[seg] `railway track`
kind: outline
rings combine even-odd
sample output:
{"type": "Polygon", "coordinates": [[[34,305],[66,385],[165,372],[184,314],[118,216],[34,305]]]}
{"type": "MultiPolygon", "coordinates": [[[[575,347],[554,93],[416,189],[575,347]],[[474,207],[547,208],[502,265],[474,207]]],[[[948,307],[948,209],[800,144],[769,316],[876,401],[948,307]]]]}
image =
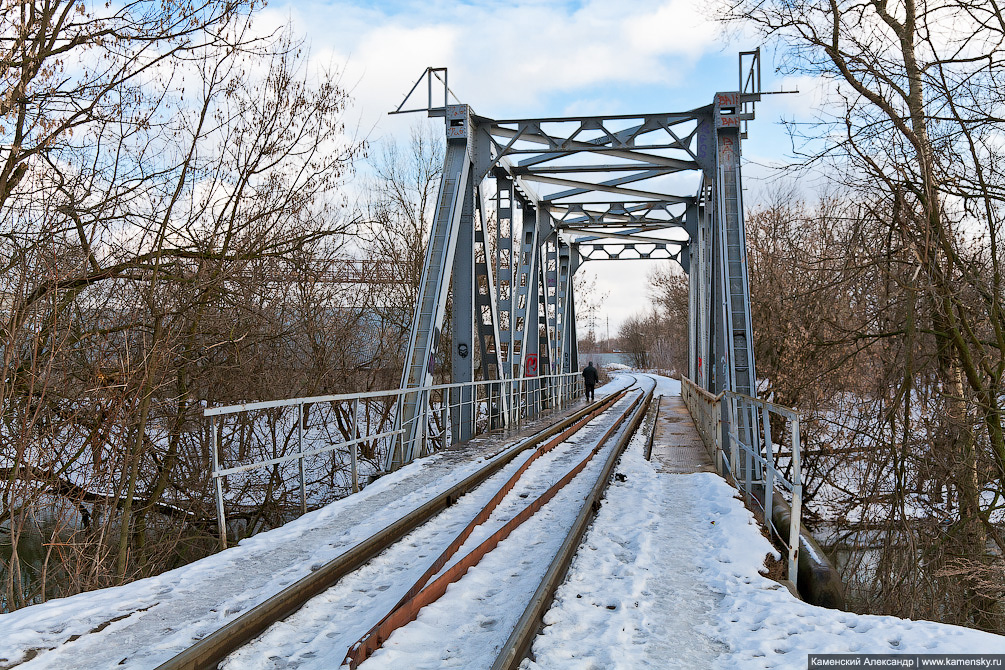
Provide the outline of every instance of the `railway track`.
{"type": "MultiPolygon", "coordinates": [[[[493,642],[473,642],[478,648],[498,650],[491,660],[481,652],[475,664],[497,669],[516,667],[525,656],[555,588],[561,582],[618,459],[645,412],[653,391],[640,388],[638,377],[632,387],[582,409],[566,419],[500,452],[482,469],[351,549],[159,666],[157,670],[270,667],[333,667],[343,661],[353,668],[373,656],[396,630],[400,630],[424,611],[468,609],[493,642]],[[509,571],[470,603],[453,602],[487,574],[496,574],[509,571]],[[528,546],[517,567],[498,562],[522,542],[528,546]],[[519,591],[523,612],[516,621],[500,621],[520,610],[512,604],[519,591]],[[495,607],[501,614],[483,614],[495,607]]],[[[366,668],[394,662],[396,655],[407,654],[409,635],[403,630],[404,645],[375,656],[366,668]]],[[[424,649],[407,662],[419,668],[424,649]]],[[[641,384],[654,387],[655,383],[642,377],[641,384]]]]}

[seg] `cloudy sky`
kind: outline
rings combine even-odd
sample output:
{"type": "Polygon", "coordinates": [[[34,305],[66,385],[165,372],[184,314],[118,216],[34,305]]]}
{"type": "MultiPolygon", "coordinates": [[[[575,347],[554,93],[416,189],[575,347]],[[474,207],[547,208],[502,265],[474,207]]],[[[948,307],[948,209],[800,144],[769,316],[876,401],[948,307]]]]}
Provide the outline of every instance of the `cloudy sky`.
{"type": "MultiPolygon", "coordinates": [[[[427,66],[448,67],[450,88],[480,114],[497,118],[677,111],[707,105],[716,91],[736,90],[738,82],[737,52],[759,46],[753,38],[724,34],[702,11],[710,0],[473,0],[462,2],[442,0],[354,1],[298,0],[272,3],[260,17],[264,28],[293,24],[294,32],[306,36],[313,59],[339,68],[355,99],[353,113],[367,138],[406,137],[411,124],[443,122],[415,115],[389,116],[427,66]]],[[[778,119],[800,118],[810,110],[810,95],[770,95],[758,109],[758,117],[744,146],[746,199],[752,203],[765,188],[766,165],[785,163],[790,145],[778,119]]],[[[580,272],[596,273],[601,290],[609,294],[605,309],[613,336],[623,319],[646,309],[646,277],[654,261],[588,262],[580,272]]],[[[762,66],[764,90],[790,90],[798,85],[774,74],[773,55],[765,52],[762,66]]]]}

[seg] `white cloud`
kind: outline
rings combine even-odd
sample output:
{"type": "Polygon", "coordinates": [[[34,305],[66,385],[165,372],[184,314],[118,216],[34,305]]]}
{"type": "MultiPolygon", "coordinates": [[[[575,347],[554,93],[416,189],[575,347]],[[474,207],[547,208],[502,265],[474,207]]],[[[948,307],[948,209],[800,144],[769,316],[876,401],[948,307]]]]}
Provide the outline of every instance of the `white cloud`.
{"type": "MultiPolygon", "coordinates": [[[[688,0],[588,0],[578,3],[531,0],[481,0],[469,3],[440,1],[372,3],[312,0],[274,6],[270,11],[293,18],[295,32],[308,35],[313,59],[345,67],[343,81],[351,86],[362,131],[373,129],[372,139],[387,135],[404,137],[419,115],[388,117],[427,66],[448,67],[451,89],[480,113],[499,118],[620,113],[666,109],[667,92],[693,79],[701,56],[722,50],[719,28],[688,0]]],[[[606,308],[614,331],[623,319],[646,308],[646,277],[654,264],[647,262],[591,263],[612,294],[606,308]]],[[[710,90],[727,90],[735,86],[735,65],[722,72],[721,84],[710,90]]],[[[707,104],[711,93],[704,93],[680,106],[685,109],[707,104]]],[[[689,86],[706,91],[707,81],[698,81],[689,86]]]]}
{"type": "Polygon", "coordinates": [[[593,98],[599,85],[645,83],[667,86],[678,82],[702,53],[718,47],[715,26],[685,0],[636,2],[628,5],[610,0],[595,0],[577,8],[558,3],[519,0],[515,2],[429,3],[420,8],[408,5],[382,11],[347,2],[289,4],[268,11],[278,15],[292,15],[298,31],[307,32],[315,53],[330,51],[344,56],[353,79],[361,81],[356,93],[365,109],[378,101],[385,104],[404,93],[427,65],[449,67],[454,90],[467,102],[492,115],[550,113],[543,111],[554,94],[583,91],[593,98]]]}
{"type": "Polygon", "coordinates": [[[687,0],[672,0],[654,11],[640,16],[627,19],[622,26],[622,32],[627,42],[637,51],[654,55],[681,54],[693,59],[700,57],[704,52],[718,45],[720,29],[696,4],[687,0]]]}

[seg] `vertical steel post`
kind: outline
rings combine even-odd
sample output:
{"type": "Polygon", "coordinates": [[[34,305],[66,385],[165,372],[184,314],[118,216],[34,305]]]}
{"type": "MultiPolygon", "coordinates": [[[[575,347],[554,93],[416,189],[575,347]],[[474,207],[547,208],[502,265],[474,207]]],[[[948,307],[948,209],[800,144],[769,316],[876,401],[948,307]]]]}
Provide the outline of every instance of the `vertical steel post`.
{"type": "MultiPolygon", "coordinates": [[[[735,399],[731,394],[727,393],[723,398],[726,404],[728,414],[726,419],[727,423],[723,432],[726,436],[727,443],[730,448],[730,464],[732,477],[738,486],[743,486],[743,481],[738,471],[740,465],[739,454],[739,446],[738,435],[734,437],[732,431],[736,425],[737,411],[735,399]]],[[[750,492],[745,491],[745,496],[750,492]]]]}
{"type": "MultiPolygon", "coordinates": [[[[496,185],[495,206],[496,226],[495,276],[497,280],[495,287],[497,293],[496,302],[500,318],[498,326],[500,338],[496,345],[503,368],[498,377],[502,379],[511,379],[518,376],[514,371],[518,362],[514,351],[515,307],[514,296],[516,292],[514,284],[521,239],[516,235],[515,221],[514,217],[517,211],[517,204],[512,180],[503,170],[495,170],[496,185]]],[[[512,400],[512,393],[508,399],[512,400]]]]}
{"type": "MultiPolygon", "coordinates": [[[[715,94],[713,108],[716,144],[715,161],[715,258],[719,263],[717,289],[722,318],[717,325],[717,338],[723,342],[723,348],[718,351],[725,376],[723,388],[750,396],[756,396],[756,378],[750,308],[746,242],[743,212],[740,153],[740,127],[742,112],[739,92],[715,94]]],[[[731,418],[738,423],[731,426],[739,440],[746,442],[750,450],[760,452],[756,439],[756,417],[748,411],[740,411],[731,418]]],[[[745,457],[743,479],[749,482],[752,459],[745,457]]]]}
{"type": "MultiPolygon", "coordinates": [[[[579,372],[578,353],[578,335],[576,327],[576,317],[575,296],[573,276],[580,266],[581,262],[581,257],[578,244],[572,243],[570,247],[570,260],[569,289],[567,321],[567,351],[569,355],[567,372],[579,372]]],[[[574,380],[571,386],[571,399],[575,397],[575,387],[574,380]]]]}
{"type": "Polygon", "coordinates": [[[685,215],[685,228],[689,237],[687,246],[681,248],[682,257],[686,252],[688,260],[687,266],[689,323],[688,334],[688,377],[700,385],[701,384],[697,363],[699,356],[698,352],[700,336],[698,312],[699,296],[698,290],[700,274],[703,269],[703,259],[699,256],[698,237],[698,206],[696,201],[688,203],[685,215]]]}
{"type": "MultiPolygon", "coordinates": [[[[470,384],[474,381],[476,322],[482,319],[476,303],[475,254],[474,175],[469,171],[462,186],[463,192],[459,195],[461,210],[456,223],[456,238],[452,266],[451,294],[452,298],[452,349],[450,354],[451,382],[462,385],[457,387],[459,404],[457,410],[452,413],[453,443],[469,441],[475,432],[475,414],[474,407],[477,403],[477,389],[470,384]]],[[[480,333],[478,345],[481,349],[480,333]]]]}
{"type": "Polygon", "coordinates": [[[790,580],[796,585],[798,574],[798,556],[801,518],[802,491],[800,457],[800,418],[796,414],[792,419],[792,474],[793,478],[792,509],[790,523],[788,568],[790,580]]]}
{"type": "Polygon", "coordinates": [[[441,418],[440,422],[441,430],[441,448],[445,448],[448,446],[447,439],[448,434],[447,429],[448,413],[449,389],[444,389],[441,395],[441,401],[440,414],[441,418]]]}
{"type": "MultiPolygon", "coordinates": [[[[449,105],[445,110],[447,147],[432,228],[430,234],[415,312],[409,336],[405,367],[403,371],[401,387],[419,389],[432,385],[437,351],[439,346],[459,231],[463,227],[470,228],[470,215],[466,226],[461,224],[462,214],[473,211],[471,187],[472,170],[469,141],[471,118],[470,108],[465,105],[449,105]]],[[[403,455],[403,463],[414,457],[421,403],[426,395],[420,392],[413,400],[403,403],[404,442],[414,445],[403,455]]],[[[470,355],[471,338],[461,335],[457,345],[467,341],[470,355]]],[[[467,312],[467,328],[472,328],[471,315],[467,312]]]]}
{"type": "Polygon", "coordinates": [[[772,527],[772,514],[774,478],[774,462],[773,445],[768,407],[766,405],[762,407],[762,424],[766,449],[766,456],[767,464],[765,468],[764,505],[765,522],[770,531],[772,527]]]}
{"type": "Polygon", "coordinates": [[[306,499],[305,472],[305,467],[303,453],[304,403],[298,403],[298,451],[300,499],[301,503],[301,513],[306,513],[307,506],[306,499]]]}
{"type": "Polygon", "coordinates": [[[227,538],[225,513],[223,491],[223,479],[219,474],[220,468],[219,447],[216,426],[216,418],[214,415],[211,419],[212,447],[212,458],[213,476],[215,483],[216,504],[218,519],[219,545],[221,550],[227,549],[227,538]]]}
{"type": "Polygon", "coordinates": [[[749,419],[746,421],[740,420],[734,426],[737,431],[737,437],[741,444],[744,436],[739,429],[743,425],[749,426],[750,430],[747,437],[750,443],[746,445],[743,456],[744,468],[745,490],[748,497],[752,494],[752,484],[753,454],[755,439],[756,424],[749,420],[750,414],[747,407],[748,401],[742,398],[737,399],[739,411],[734,417],[741,413],[749,419]]]}
{"type": "MultiPolygon", "coordinates": [[[[422,424],[421,430],[422,440],[418,456],[423,457],[429,453],[429,448],[428,443],[429,439],[428,430],[429,399],[423,398],[423,407],[421,416],[422,424]]],[[[428,397],[431,399],[431,392],[428,397]]]]}
{"type": "Polygon", "coordinates": [[[354,398],[353,411],[353,429],[352,427],[353,442],[351,452],[351,466],[352,492],[355,493],[359,491],[358,478],[358,463],[357,461],[359,432],[358,430],[359,408],[359,398],[354,398]]]}

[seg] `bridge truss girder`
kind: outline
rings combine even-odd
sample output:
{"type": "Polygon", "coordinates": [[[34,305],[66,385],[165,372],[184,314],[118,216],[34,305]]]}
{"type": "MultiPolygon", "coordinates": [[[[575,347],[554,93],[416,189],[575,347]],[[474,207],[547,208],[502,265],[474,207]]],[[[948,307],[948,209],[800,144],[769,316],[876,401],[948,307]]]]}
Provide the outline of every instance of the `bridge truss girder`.
{"type": "MultiPolygon", "coordinates": [[[[689,330],[689,376],[713,394],[725,389],[751,394],[755,389],[739,155],[742,125],[753,117],[751,104],[759,98],[759,91],[718,93],[711,105],[676,113],[497,120],[477,115],[468,105],[427,106],[428,115],[446,119],[447,155],[402,382],[404,388],[430,385],[448,296],[447,286],[452,284],[453,318],[452,382],[475,379],[474,348],[477,339],[483,378],[505,380],[547,372],[567,372],[579,369],[572,277],[585,260],[675,259],[689,276],[691,323],[689,330]]],[[[462,419],[475,413],[458,411],[452,423],[454,440],[466,439],[474,428],[462,419]]],[[[423,398],[401,411],[402,425],[412,425],[423,398]]],[[[399,451],[388,460],[389,468],[411,460],[416,454],[399,451]]],[[[415,444],[414,435],[405,435],[402,444],[415,444]]],[[[740,421],[738,428],[749,431],[749,422],[740,421]]],[[[430,82],[439,69],[426,72],[430,82]]]]}

